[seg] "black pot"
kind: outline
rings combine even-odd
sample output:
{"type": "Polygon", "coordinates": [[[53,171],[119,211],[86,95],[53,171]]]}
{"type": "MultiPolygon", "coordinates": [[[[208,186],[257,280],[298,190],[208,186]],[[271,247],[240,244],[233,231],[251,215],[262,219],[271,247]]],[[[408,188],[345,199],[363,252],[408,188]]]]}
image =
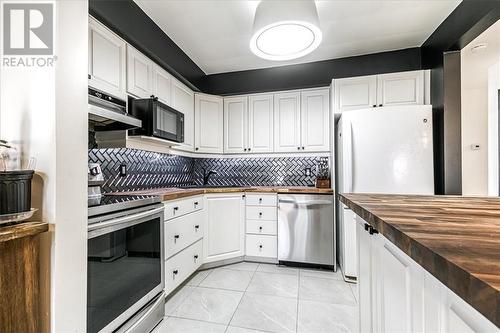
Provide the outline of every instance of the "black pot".
{"type": "Polygon", "coordinates": [[[31,208],[31,183],[34,172],[33,170],[19,170],[15,171],[10,171],[0,172],[0,215],[17,213],[29,211],[31,208]]]}

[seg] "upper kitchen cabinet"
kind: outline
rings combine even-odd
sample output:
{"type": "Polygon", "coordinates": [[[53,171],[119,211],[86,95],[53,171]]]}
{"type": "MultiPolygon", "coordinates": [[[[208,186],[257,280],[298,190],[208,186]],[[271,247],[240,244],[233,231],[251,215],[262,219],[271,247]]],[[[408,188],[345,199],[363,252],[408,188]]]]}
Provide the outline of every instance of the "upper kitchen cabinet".
{"type": "Polygon", "coordinates": [[[404,72],[339,79],[333,81],[335,94],[334,101],[335,113],[340,113],[345,111],[375,107],[416,104],[420,105],[424,104],[424,97],[426,81],[424,78],[424,71],[410,71],[404,72]]]}
{"type": "Polygon", "coordinates": [[[149,98],[153,93],[153,69],[154,63],[144,55],[129,45],[127,45],[127,92],[132,95],[139,98],[149,98]]]}
{"type": "Polygon", "coordinates": [[[406,105],[415,104],[419,105],[424,104],[424,71],[412,71],[407,72],[379,75],[377,77],[377,102],[379,106],[406,105]]]}
{"type": "Polygon", "coordinates": [[[274,152],[296,152],[301,150],[300,133],[301,129],[300,120],[300,92],[288,92],[288,93],[274,94],[274,152]]]}
{"type": "Polygon", "coordinates": [[[169,73],[159,66],[154,64],[152,67],[153,92],[152,94],[158,98],[162,102],[170,106],[171,94],[171,81],[172,77],[169,73]]]}
{"type": "Polygon", "coordinates": [[[194,133],[195,129],[194,104],[194,92],[175,78],[171,77],[171,89],[170,105],[175,109],[183,113],[184,115],[184,144],[175,148],[185,150],[191,151],[194,150],[194,133]]]}
{"type": "Polygon", "coordinates": [[[311,90],[301,92],[301,150],[310,151],[328,151],[330,139],[329,132],[330,121],[329,120],[329,89],[323,89],[321,90],[311,90]]]}
{"type": "Polygon", "coordinates": [[[126,58],[126,43],[96,20],[91,17],[89,19],[89,58],[88,60],[89,86],[102,91],[108,94],[124,99],[126,98],[125,78],[126,74],[125,64],[126,58]]]}
{"type": "Polygon", "coordinates": [[[244,153],[248,151],[248,130],[248,97],[232,97],[230,98],[224,98],[224,153],[244,153]]]}
{"type": "Polygon", "coordinates": [[[264,153],[273,152],[273,116],[273,94],[266,94],[264,95],[253,95],[248,97],[248,145],[247,147],[249,152],[260,153],[264,153]]]}
{"type": "Polygon", "coordinates": [[[195,94],[195,151],[205,153],[223,153],[223,100],[221,97],[204,94],[195,94]]]}
{"type": "Polygon", "coordinates": [[[361,76],[363,77],[346,78],[344,79],[334,80],[335,92],[335,99],[334,103],[336,112],[341,112],[350,110],[368,108],[376,105],[377,93],[377,76],[361,76]]]}

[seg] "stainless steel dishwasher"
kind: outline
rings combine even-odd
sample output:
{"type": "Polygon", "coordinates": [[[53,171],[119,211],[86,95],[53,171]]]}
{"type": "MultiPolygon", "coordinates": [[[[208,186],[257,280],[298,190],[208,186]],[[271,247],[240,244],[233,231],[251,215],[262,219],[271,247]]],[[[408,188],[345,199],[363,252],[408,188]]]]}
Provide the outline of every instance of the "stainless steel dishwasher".
{"type": "Polygon", "coordinates": [[[281,264],[291,264],[295,263],[324,266],[335,270],[335,246],[333,209],[334,205],[333,195],[289,194],[278,194],[278,259],[281,264]]]}

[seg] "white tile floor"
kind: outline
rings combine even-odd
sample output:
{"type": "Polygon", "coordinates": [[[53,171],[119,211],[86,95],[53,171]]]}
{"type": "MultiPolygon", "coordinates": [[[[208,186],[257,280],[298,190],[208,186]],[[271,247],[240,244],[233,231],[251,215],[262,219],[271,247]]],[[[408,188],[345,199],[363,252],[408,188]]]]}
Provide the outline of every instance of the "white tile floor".
{"type": "Polygon", "coordinates": [[[340,271],[335,272],[280,267],[270,264],[261,264],[245,262],[199,272],[181,289],[167,301],[165,318],[154,333],[184,332],[201,332],[240,333],[263,332],[308,332],[312,333],[333,332],[355,332],[357,320],[356,287],[343,281],[340,271]]]}

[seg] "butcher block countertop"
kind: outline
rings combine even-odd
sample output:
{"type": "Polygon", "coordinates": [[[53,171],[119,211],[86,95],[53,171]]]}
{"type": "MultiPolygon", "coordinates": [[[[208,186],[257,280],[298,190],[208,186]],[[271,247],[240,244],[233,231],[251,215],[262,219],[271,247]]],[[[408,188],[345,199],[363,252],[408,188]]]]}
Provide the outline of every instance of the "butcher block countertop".
{"type": "Polygon", "coordinates": [[[162,196],[162,201],[172,200],[182,198],[203,194],[220,193],[249,192],[287,193],[310,194],[333,194],[332,189],[322,189],[311,187],[281,187],[252,186],[248,187],[219,187],[197,188],[182,189],[178,188],[162,188],[128,192],[112,193],[115,194],[119,194],[154,195],[162,196]]]}
{"type": "Polygon", "coordinates": [[[500,198],[474,198],[454,196],[413,196],[366,194],[341,194],[339,199],[430,273],[495,324],[500,327],[500,198]]]}
{"type": "Polygon", "coordinates": [[[32,236],[48,231],[48,223],[42,222],[21,222],[23,223],[14,224],[10,225],[0,226],[0,243],[22,238],[32,236]]]}

